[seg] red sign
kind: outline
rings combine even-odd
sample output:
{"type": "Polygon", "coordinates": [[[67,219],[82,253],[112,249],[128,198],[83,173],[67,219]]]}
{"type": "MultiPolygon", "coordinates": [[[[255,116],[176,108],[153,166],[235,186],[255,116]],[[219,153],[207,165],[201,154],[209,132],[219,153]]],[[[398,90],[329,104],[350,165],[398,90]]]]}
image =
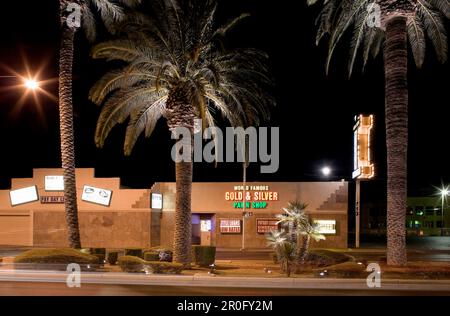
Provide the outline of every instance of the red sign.
{"type": "Polygon", "coordinates": [[[257,219],[257,233],[259,234],[263,234],[268,233],[271,231],[278,230],[278,219],[257,219]]]}
{"type": "Polygon", "coordinates": [[[64,196],[41,196],[40,200],[41,202],[41,204],[63,204],[65,203],[64,196]]]}
{"type": "Polygon", "coordinates": [[[237,234],[241,233],[241,220],[239,219],[221,219],[220,222],[220,232],[226,234],[237,234]]]}

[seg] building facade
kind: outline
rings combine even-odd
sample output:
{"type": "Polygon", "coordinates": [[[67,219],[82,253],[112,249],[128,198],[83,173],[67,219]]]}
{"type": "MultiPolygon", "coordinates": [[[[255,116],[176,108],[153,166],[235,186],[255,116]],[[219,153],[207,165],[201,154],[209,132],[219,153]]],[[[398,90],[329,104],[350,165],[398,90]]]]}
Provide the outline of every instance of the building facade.
{"type": "MultiPolygon", "coordinates": [[[[420,197],[408,197],[407,201],[406,218],[406,230],[408,235],[413,236],[440,236],[442,233],[449,236],[450,211],[448,207],[448,202],[444,200],[444,209],[442,206],[442,199],[438,196],[424,196],[420,197]],[[442,214],[442,208],[445,211],[442,214]]],[[[362,205],[362,221],[363,233],[369,235],[386,235],[386,201],[380,201],[375,203],[367,203],[362,205]]]]}
{"type": "MultiPolygon", "coordinates": [[[[192,244],[214,245],[220,248],[266,248],[265,233],[273,229],[278,229],[276,215],[282,214],[289,201],[298,200],[308,204],[307,212],[313,221],[317,222],[327,238],[312,247],[329,248],[347,248],[348,182],[291,182],[247,183],[245,189],[240,182],[194,183],[192,189],[192,244]]],[[[76,173],[81,240],[83,247],[99,247],[114,248],[164,246],[171,247],[174,230],[175,183],[157,183],[148,189],[122,189],[119,178],[95,178],[94,169],[77,169],[76,173]]],[[[11,190],[0,191],[0,245],[20,245],[42,247],[67,247],[67,235],[64,210],[64,200],[61,182],[62,169],[34,169],[33,178],[12,179],[11,190]]]]}

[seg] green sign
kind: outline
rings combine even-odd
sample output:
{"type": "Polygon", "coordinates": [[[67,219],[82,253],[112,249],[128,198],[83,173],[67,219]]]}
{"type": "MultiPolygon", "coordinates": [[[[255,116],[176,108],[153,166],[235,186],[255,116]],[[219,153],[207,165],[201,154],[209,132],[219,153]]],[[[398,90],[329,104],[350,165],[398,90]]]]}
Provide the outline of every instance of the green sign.
{"type": "MultiPolygon", "coordinates": [[[[245,202],[245,208],[248,209],[252,208],[253,209],[263,209],[267,208],[268,203],[266,202],[245,202]]],[[[236,209],[243,209],[244,203],[242,202],[233,202],[233,207],[236,209]]]]}

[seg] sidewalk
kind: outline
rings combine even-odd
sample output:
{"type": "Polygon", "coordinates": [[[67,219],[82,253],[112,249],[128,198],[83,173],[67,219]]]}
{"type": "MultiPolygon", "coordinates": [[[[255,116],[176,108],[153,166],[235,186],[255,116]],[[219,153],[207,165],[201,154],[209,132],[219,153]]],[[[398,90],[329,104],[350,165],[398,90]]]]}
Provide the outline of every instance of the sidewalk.
{"type": "MultiPolygon", "coordinates": [[[[105,284],[128,285],[147,285],[205,287],[261,288],[304,289],[369,290],[365,279],[337,279],[325,278],[321,279],[305,278],[271,278],[249,277],[232,277],[212,276],[204,274],[198,274],[190,276],[154,275],[119,273],[107,272],[109,273],[87,272],[81,273],[81,284],[105,284]]],[[[4,270],[0,272],[0,282],[30,282],[53,283],[65,283],[69,273],[57,271],[4,270]]],[[[382,280],[381,285],[382,290],[415,291],[448,291],[450,294],[450,280],[392,280],[382,280]]]]}

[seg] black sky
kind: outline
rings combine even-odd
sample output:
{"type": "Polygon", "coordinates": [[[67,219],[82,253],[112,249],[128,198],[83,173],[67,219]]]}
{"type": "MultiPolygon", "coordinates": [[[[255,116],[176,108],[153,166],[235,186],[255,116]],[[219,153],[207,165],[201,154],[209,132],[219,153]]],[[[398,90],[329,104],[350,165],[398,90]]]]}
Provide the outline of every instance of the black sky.
{"type": "MultiPolygon", "coordinates": [[[[315,46],[314,8],[307,8],[304,1],[221,0],[220,19],[248,11],[253,15],[233,33],[229,42],[231,46],[257,47],[269,53],[276,86],[275,93],[278,104],[268,125],[280,127],[281,138],[280,169],[276,175],[262,175],[255,163],[249,168],[248,181],[287,181],[320,180],[319,170],[325,163],[333,167],[336,179],[350,179],[352,164],[352,128],[354,115],[360,113],[375,113],[376,121],[374,149],[377,166],[377,179],[370,185],[374,191],[382,194],[385,181],[384,96],[383,66],[381,57],[371,61],[364,74],[358,71],[351,80],[347,80],[346,70],[348,53],[346,44],[341,45],[333,61],[331,74],[326,78],[324,67],[326,45],[315,46]]],[[[123,185],[131,187],[149,187],[154,181],[174,181],[174,167],[170,157],[170,135],[162,120],[151,139],[139,139],[132,157],[123,157],[122,150],[125,126],[116,127],[111,134],[104,149],[96,149],[93,139],[99,109],[87,100],[87,90],[107,68],[104,62],[89,59],[89,45],[80,32],[77,38],[74,71],[74,97],[77,167],[96,167],[96,175],[100,177],[121,177],[123,185]]],[[[436,64],[432,47],[428,46],[427,59],[423,70],[416,70],[411,61],[409,76],[410,98],[409,183],[411,195],[450,180],[450,166],[447,155],[448,139],[448,112],[449,66],[436,64]]],[[[1,148],[0,187],[9,188],[11,178],[31,176],[33,167],[60,167],[60,158],[57,102],[41,97],[44,113],[41,117],[32,99],[28,99],[23,108],[18,112],[16,104],[21,95],[20,91],[5,91],[5,87],[15,83],[10,79],[0,79],[0,144],[1,148]]],[[[0,63],[23,73],[25,59],[34,70],[45,65],[42,78],[56,78],[58,73],[58,52],[59,42],[58,1],[15,0],[2,3],[0,15],[0,63]]],[[[242,172],[239,164],[223,164],[216,168],[212,165],[195,164],[194,181],[240,181],[242,172]]],[[[57,95],[57,83],[45,86],[52,94],[57,95]]],[[[0,75],[8,75],[6,69],[0,68],[0,75]]]]}

